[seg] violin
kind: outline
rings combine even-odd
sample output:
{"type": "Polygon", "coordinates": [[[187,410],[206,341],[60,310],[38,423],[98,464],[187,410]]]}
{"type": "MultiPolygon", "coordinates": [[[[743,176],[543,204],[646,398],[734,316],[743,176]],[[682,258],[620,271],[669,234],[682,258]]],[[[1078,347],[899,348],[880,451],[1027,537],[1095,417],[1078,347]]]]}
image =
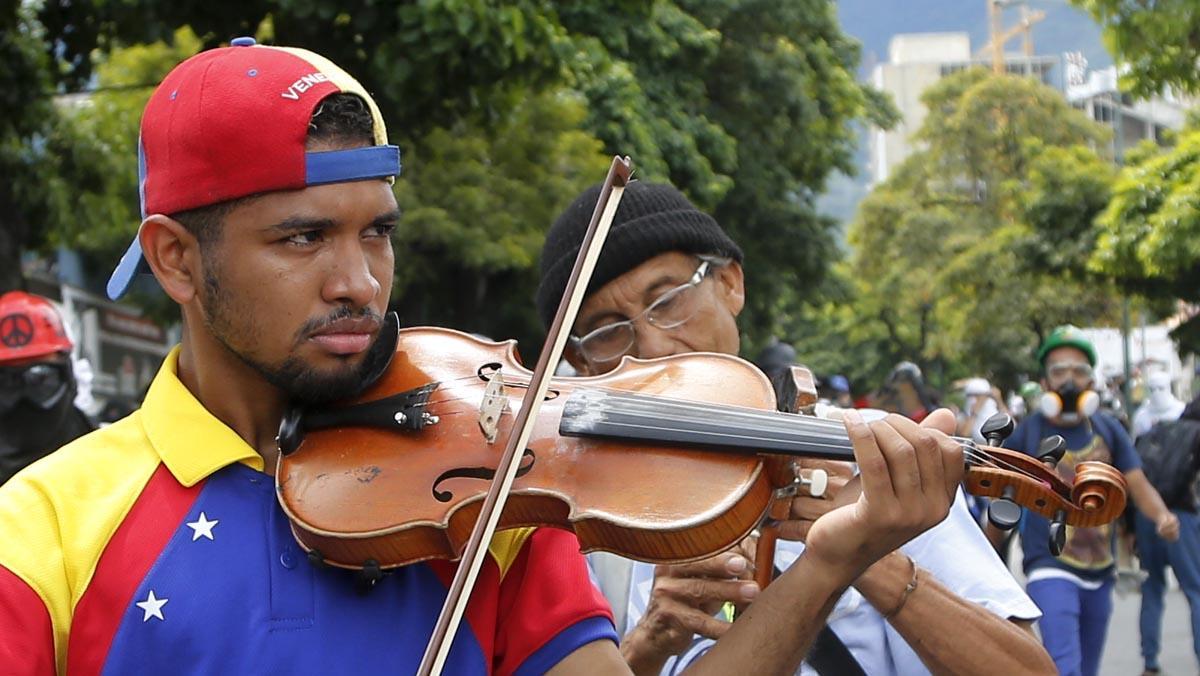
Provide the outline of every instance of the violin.
{"type": "MultiPolygon", "coordinates": [[[[648,562],[678,562],[704,558],[728,549],[755,528],[780,490],[795,486],[790,460],[802,456],[854,461],[853,449],[841,422],[777,411],[775,388],[760,370],[735,356],[695,353],[645,360],[626,356],[615,370],[599,376],[552,378],[498,527],[551,526],[574,531],[584,551],[603,550],[648,562]]],[[[391,363],[373,386],[351,402],[325,411],[291,411],[281,431],[277,478],[279,498],[301,546],[327,564],[345,568],[390,568],[428,559],[458,560],[496,469],[500,439],[507,439],[531,374],[520,362],[514,341],[495,343],[442,327],[395,330],[396,345],[391,363]]],[[[1064,525],[1087,527],[1112,522],[1125,507],[1125,480],[1118,470],[1104,463],[1080,462],[1071,486],[1037,458],[961,439],[966,466],[965,487],[971,493],[1010,500],[1064,525]]]]}

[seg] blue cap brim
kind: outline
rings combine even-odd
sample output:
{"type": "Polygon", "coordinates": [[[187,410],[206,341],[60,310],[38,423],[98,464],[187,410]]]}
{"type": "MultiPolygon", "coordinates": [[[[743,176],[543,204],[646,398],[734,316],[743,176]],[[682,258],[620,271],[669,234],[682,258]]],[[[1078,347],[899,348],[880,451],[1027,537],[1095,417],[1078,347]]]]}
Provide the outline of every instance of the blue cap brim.
{"type": "MultiPolygon", "coordinates": [[[[352,181],[398,177],[401,171],[400,152],[396,145],[382,145],[334,151],[306,153],[306,184],[310,186],[352,181]]],[[[135,237],[110,277],[106,289],[108,297],[115,301],[126,293],[139,273],[149,273],[150,269],[143,256],[140,241],[135,237]]]]}
{"type": "Polygon", "coordinates": [[[131,244],[122,257],[109,279],[106,289],[108,297],[115,301],[122,297],[128,290],[136,276],[142,272],[151,272],[143,256],[139,240],[135,237],[131,244]]]}

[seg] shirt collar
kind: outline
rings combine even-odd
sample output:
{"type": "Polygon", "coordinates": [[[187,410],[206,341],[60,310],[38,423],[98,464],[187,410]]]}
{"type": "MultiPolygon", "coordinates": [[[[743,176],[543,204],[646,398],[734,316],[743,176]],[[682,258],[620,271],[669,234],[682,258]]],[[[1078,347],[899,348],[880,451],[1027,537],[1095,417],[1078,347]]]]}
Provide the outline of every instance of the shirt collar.
{"type": "Polygon", "coordinates": [[[143,427],[151,444],[174,477],[185,487],[190,487],[222,468],[236,462],[240,462],[258,471],[263,471],[264,462],[261,456],[237,434],[208,411],[181,382],[177,375],[179,349],[178,345],[168,354],[148,391],[140,411],[143,427]]]}

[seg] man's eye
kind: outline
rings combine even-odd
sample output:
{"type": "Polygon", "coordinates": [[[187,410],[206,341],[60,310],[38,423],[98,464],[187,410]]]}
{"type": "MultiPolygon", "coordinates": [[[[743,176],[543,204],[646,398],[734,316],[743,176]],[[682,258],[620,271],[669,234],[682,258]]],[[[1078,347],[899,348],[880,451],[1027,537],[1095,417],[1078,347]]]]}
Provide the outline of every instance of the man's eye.
{"type": "Polygon", "coordinates": [[[382,237],[389,237],[397,226],[393,223],[387,224],[375,225],[365,231],[367,236],[382,237]]]}
{"type": "Polygon", "coordinates": [[[317,230],[313,230],[294,234],[285,239],[288,243],[303,246],[311,245],[319,241],[322,235],[321,231],[317,230]]]}

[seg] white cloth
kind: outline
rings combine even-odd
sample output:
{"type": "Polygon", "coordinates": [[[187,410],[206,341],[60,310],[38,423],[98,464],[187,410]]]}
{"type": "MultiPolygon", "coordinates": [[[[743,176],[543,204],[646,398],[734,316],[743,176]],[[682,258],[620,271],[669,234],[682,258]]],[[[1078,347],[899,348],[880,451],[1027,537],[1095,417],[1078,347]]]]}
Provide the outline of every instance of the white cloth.
{"type": "Polygon", "coordinates": [[[1187,405],[1175,397],[1171,391],[1169,374],[1159,372],[1150,375],[1147,384],[1148,395],[1145,402],[1139,407],[1135,414],[1132,425],[1133,437],[1136,438],[1146,433],[1158,422],[1178,419],[1187,405]]]}
{"type": "MultiPolygon", "coordinates": [[[[1000,617],[1032,620],[1041,617],[1041,612],[1012,577],[971,517],[961,489],[947,519],[905,545],[902,550],[939,582],[961,597],[979,604],[1000,617]]],[[[865,672],[874,676],[886,674],[911,675],[930,673],[914,652],[860,593],[851,588],[840,598],[828,619],[830,626],[852,653],[865,672]]],[[[618,623],[618,634],[623,636],[644,614],[653,582],[654,565],[634,561],[630,566],[632,577],[623,625],[618,623]]],[[[713,641],[698,637],[686,652],[667,662],[661,674],[677,674],[712,646],[713,641]]],[[[780,540],[775,564],[784,570],[798,559],[804,548],[803,543],[780,540]]],[[[805,663],[798,673],[806,675],[817,673],[805,663]]]]}

